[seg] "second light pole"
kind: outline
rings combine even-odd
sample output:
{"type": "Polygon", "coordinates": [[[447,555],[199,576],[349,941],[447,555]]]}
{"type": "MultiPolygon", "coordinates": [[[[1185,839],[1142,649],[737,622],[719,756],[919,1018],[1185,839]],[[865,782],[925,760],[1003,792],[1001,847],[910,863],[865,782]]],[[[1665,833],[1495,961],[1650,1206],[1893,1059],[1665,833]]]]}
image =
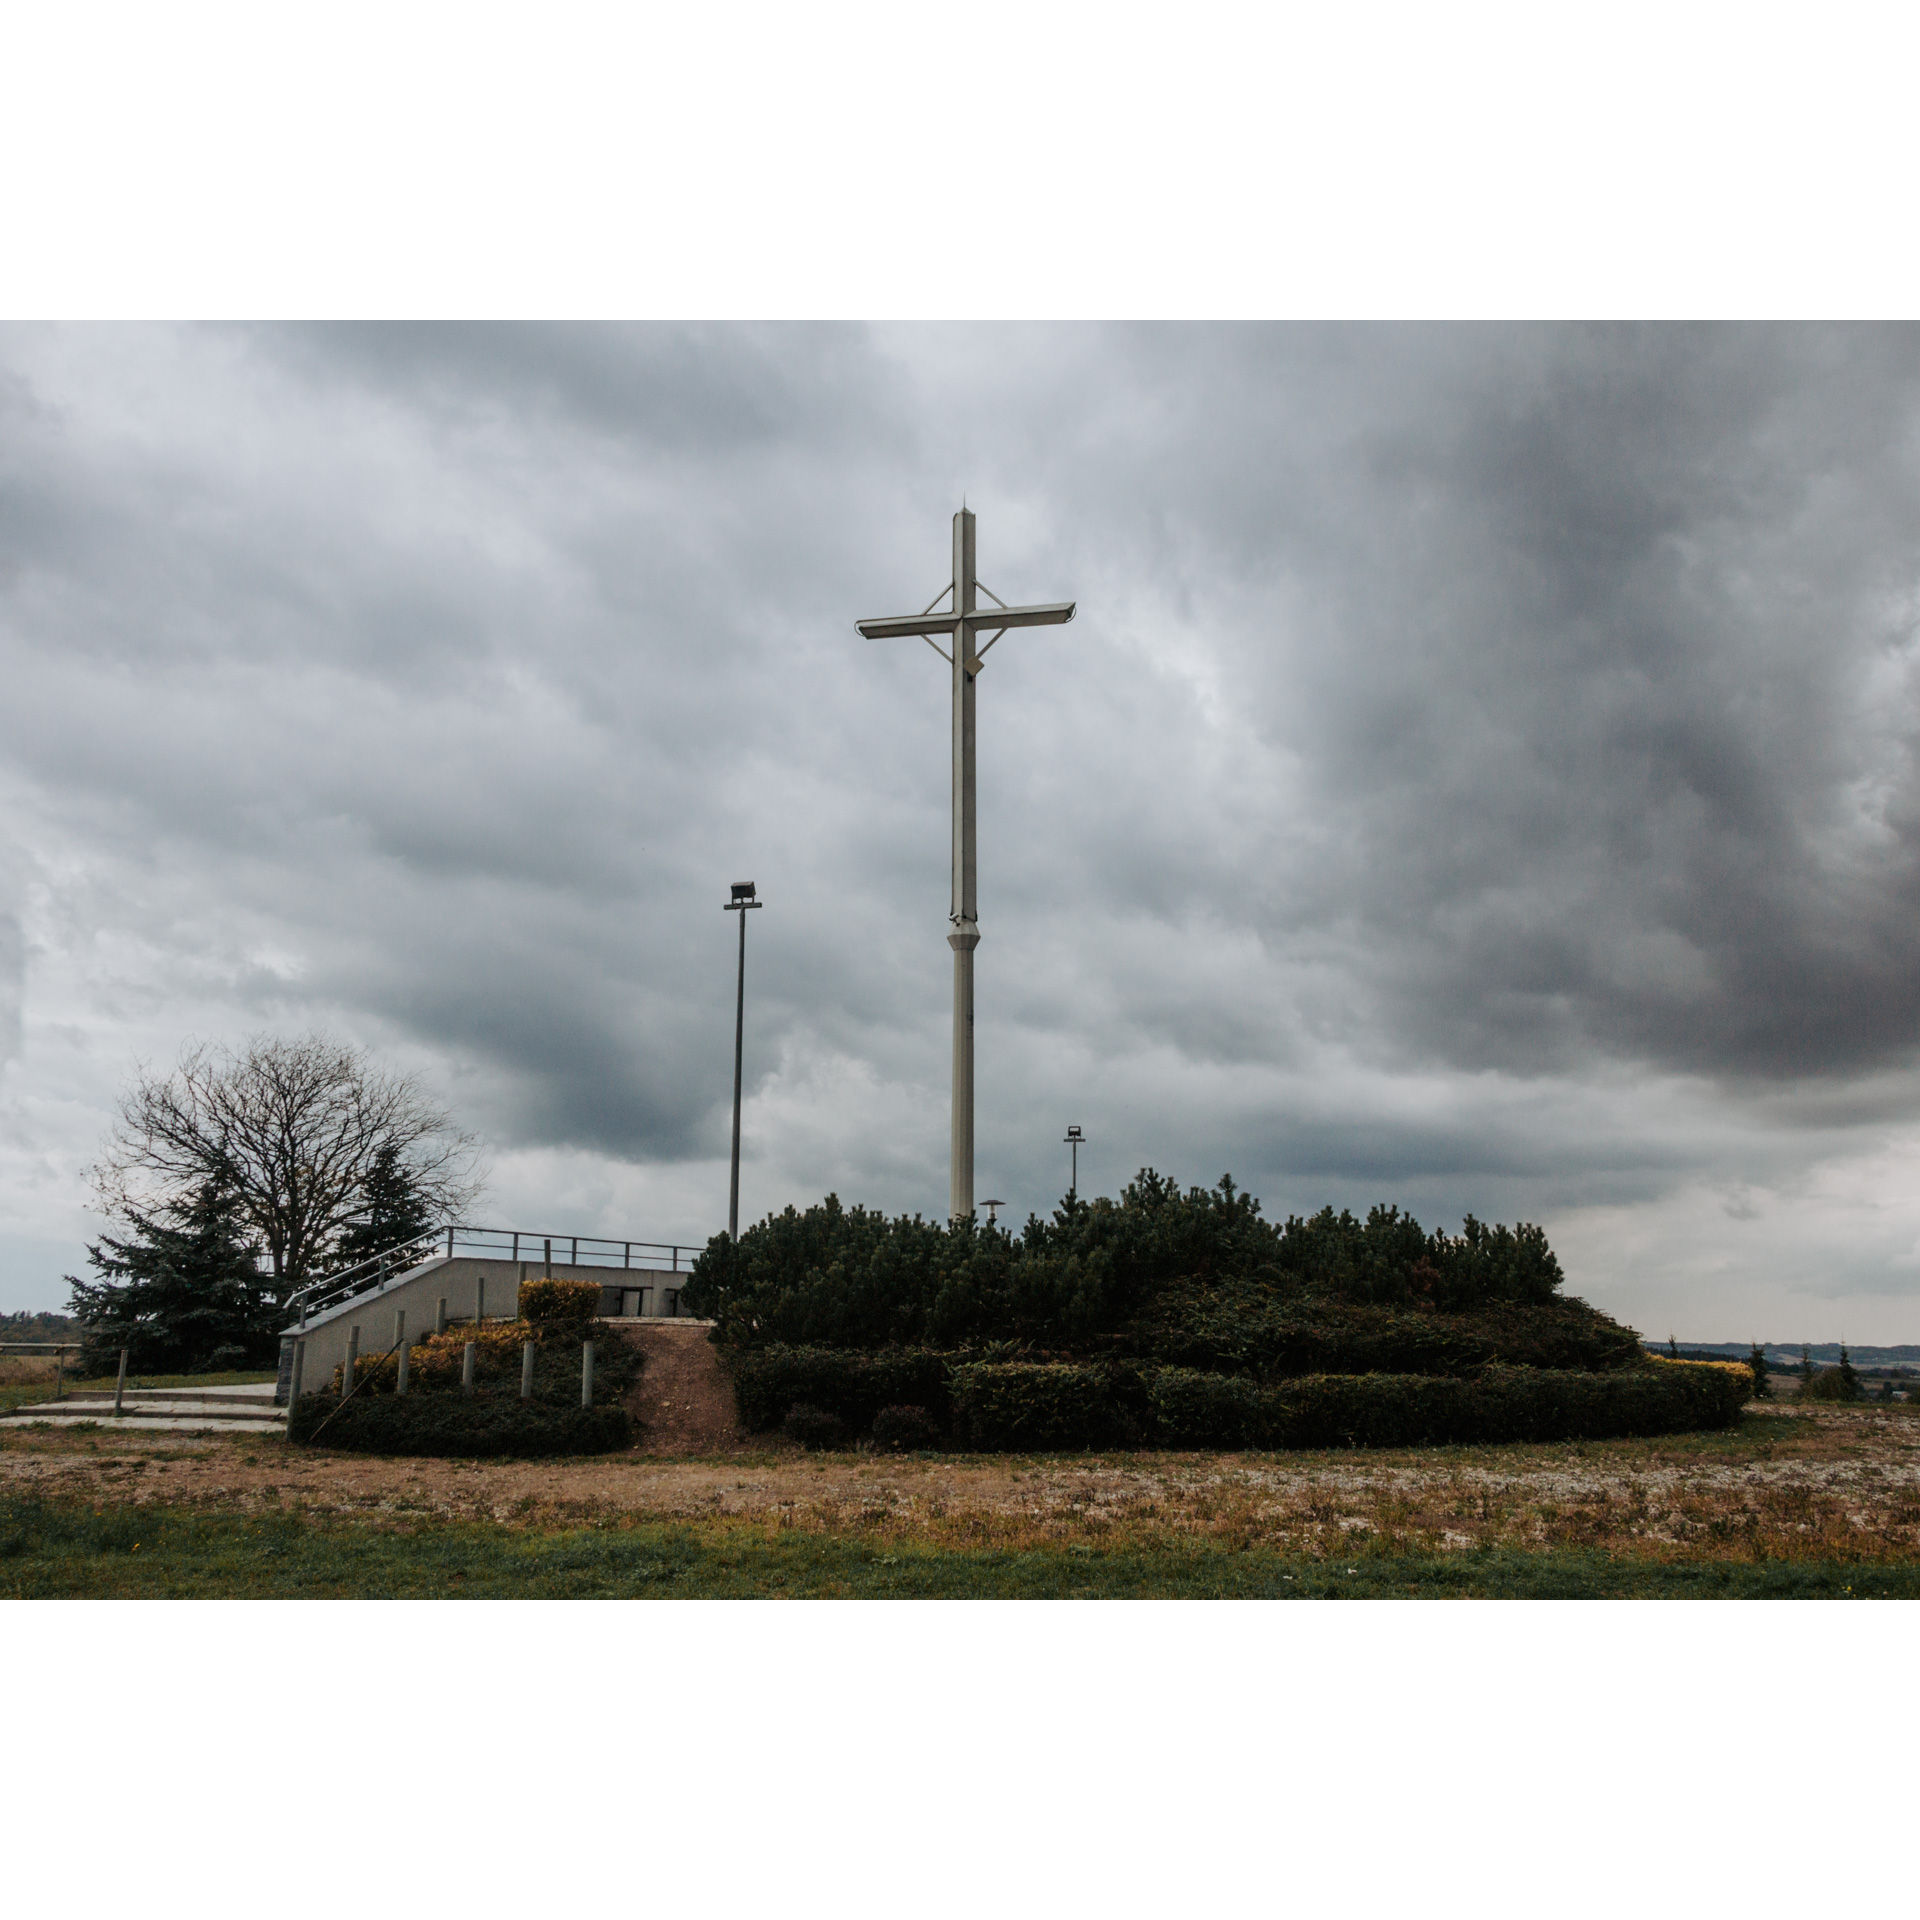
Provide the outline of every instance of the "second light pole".
{"type": "Polygon", "coordinates": [[[739,939],[739,964],[736,1009],[736,1039],[729,1214],[729,1239],[737,1243],[738,1229],[744,1011],[745,911],[762,906],[755,896],[755,882],[732,883],[730,901],[723,910],[741,912],[739,939]]]}

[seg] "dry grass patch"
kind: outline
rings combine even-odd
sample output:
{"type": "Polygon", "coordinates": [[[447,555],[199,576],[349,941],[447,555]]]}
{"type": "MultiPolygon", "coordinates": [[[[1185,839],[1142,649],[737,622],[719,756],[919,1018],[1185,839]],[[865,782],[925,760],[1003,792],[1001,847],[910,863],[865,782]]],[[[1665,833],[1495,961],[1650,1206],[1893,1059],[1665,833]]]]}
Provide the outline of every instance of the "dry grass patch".
{"type": "Polygon", "coordinates": [[[935,1547],[1267,1550],[1324,1557],[1366,1552],[1585,1549],[1673,1560],[1920,1561],[1920,1408],[1755,1408],[1729,1433],[1554,1445],[1300,1454],[1129,1454],[1011,1457],[748,1454],[692,1460],[633,1454],[555,1461],[396,1460],[300,1453],[274,1437],[171,1436],[12,1430],[0,1438],[0,1483],[53,1495],[109,1494],[117,1500],[350,1516],[373,1527],[406,1529],[426,1520],[487,1520],[512,1529],[675,1520],[935,1547]]]}

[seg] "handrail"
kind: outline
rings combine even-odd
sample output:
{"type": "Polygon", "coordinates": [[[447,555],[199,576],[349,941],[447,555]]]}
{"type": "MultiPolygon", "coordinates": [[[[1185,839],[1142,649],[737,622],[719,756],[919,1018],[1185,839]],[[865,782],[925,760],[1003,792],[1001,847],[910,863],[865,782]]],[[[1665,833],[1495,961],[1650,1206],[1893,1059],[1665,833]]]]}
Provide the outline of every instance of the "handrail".
{"type": "Polygon", "coordinates": [[[451,1243],[452,1229],[436,1229],[320,1279],[292,1294],[284,1304],[288,1313],[298,1309],[300,1326],[304,1326],[313,1310],[349,1298],[371,1286],[385,1285],[390,1269],[401,1271],[425,1258],[444,1236],[451,1243]]]}
{"type": "Polygon", "coordinates": [[[537,1259],[573,1267],[634,1271],[634,1251],[670,1254],[670,1271],[683,1272],[680,1255],[689,1254],[688,1268],[701,1249],[684,1244],[453,1225],[439,1228],[300,1288],[283,1303],[288,1314],[298,1313],[298,1324],[303,1328],[313,1313],[379,1287],[439,1250],[449,1259],[462,1250],[481,1258],[500,1258],[513,1262],[537,1259]]]}

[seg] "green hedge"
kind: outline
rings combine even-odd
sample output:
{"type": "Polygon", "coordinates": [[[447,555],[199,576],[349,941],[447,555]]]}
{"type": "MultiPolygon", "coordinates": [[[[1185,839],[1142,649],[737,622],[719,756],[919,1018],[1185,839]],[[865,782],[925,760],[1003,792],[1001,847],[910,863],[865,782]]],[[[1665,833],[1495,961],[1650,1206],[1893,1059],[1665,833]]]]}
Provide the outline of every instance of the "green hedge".
{"type": "Polygon", "coordinates": [[[1406,1445],[1590,1438],[1695,1430],[1733,1424],[1751,1390],[1745,1369],[1652,1362],[1609,1370],[1488,1366],[1473,1374],[1331,1373],[1272,1380],[1184,1367],[1137,1366],[1121,1359],[1094,1364],[967,1361],[922,1348],[871,1354],[819,1348],[772,1347],[727,1353],[744,1424],[756,1431],[778,1428],[794,1405],[822,1409],[861,1434],[884,1407],[915,1406],[950,1424],[954,1445],[981,1451],[1036,1451],[1115,1446],[1287,1448],[1406,1445]]]}
{"type": "Polygon", "coordinates": [[[1251,1287],[1184,1287],[1171,1289],[1130,1327],[1123,1345],[1142,1362],[1273,1378],[1330,1373],[1474,1375],[1490,1363],[1576,1371],[1606,1371],[1639,1364],[1644,1355],[1636,1333],[1580,1300],[1564,1298],[1544,1303],[1495,1303],[1470,1313],[1452,1314],[1317,1298],[1289,1298],[1251,1287]]]}
{"type": "Polygon", "coordinates": [[[952,1372],[954,1432],[958,1445],[984,1451],[1040,1451],[1121,1444],[1146,1438],[1144,1391],[1129,1408],[1130,1389],[1139,1377],[1130,1370],[1066,1364],[981,1362],[955,1366],[952,1372]]]}
{"type": "Polygon", "coordinates": [[[901,1405],[916,1405],[943,1419],[949,1408],[949,1357],[928,1349],[912,1348],[867,1352],[815,1347],[772,1346],[728,1351],[725,1355],[743,1424],[753,1432],[778,1428],[795,1404],[815,1407],[838,1416],[852,1432],[865,1432],[880,1409],[901,1405]]]}
{"type": "Polygon", "coordinates": [[[955,1432],[961,1444],[984,1450],[1040,1450],[1110,1446],[1127,1441],[1162,1447],[1305,1448],[1540,1441],[1686,1431],[1734,1424],[1750,1391],[1745,1375],[1721,1368],[1654,1367],[1606,1372],[1491,1367],[1472,1378],[1378,1374],[1310,1376],[1267,1386],[1245,1377],[1170,1367],[1131,1375],[1131,1370],[1093,1367],[975,1364],[954,1369],[955,1432]],[[1136,1380],[1145,1391],[1145,1408],[1134,1402],[1136,1380]]]}
{"type": "Polygon", "coordinates": [[[404,1396],[354,1396],[343,1403],[331,1394],[303,1395],[289,1417],[290,1439],[327,1448],[394,1455],[449,1456],[537,1456],[602,1453],[624,1449],[633,1443],[633,1423],[625,1408],[616,1404],[568,1407],[498,1395],[409,1394],[404,1396]]]}

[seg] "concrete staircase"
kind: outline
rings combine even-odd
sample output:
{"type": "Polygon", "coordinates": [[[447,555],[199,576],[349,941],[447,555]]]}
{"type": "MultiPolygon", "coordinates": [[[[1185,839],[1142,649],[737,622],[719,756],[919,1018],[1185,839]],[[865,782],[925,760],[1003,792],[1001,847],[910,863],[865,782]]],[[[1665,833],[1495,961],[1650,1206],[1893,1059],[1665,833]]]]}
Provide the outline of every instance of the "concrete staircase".
{"type": "Polygon", "coordinates": [[[112,1389],[66,1393],[62,1398],[0,1415],[0,1427],[40,1424],[71,1427],[89,1421],[116,1429],[211,1433],[285,1433],[287,1409],[273,1405],[274,1383],[202,1388],[127,1389],[122,1398],[122,1412],[116,1416],[112,1389]]]}

